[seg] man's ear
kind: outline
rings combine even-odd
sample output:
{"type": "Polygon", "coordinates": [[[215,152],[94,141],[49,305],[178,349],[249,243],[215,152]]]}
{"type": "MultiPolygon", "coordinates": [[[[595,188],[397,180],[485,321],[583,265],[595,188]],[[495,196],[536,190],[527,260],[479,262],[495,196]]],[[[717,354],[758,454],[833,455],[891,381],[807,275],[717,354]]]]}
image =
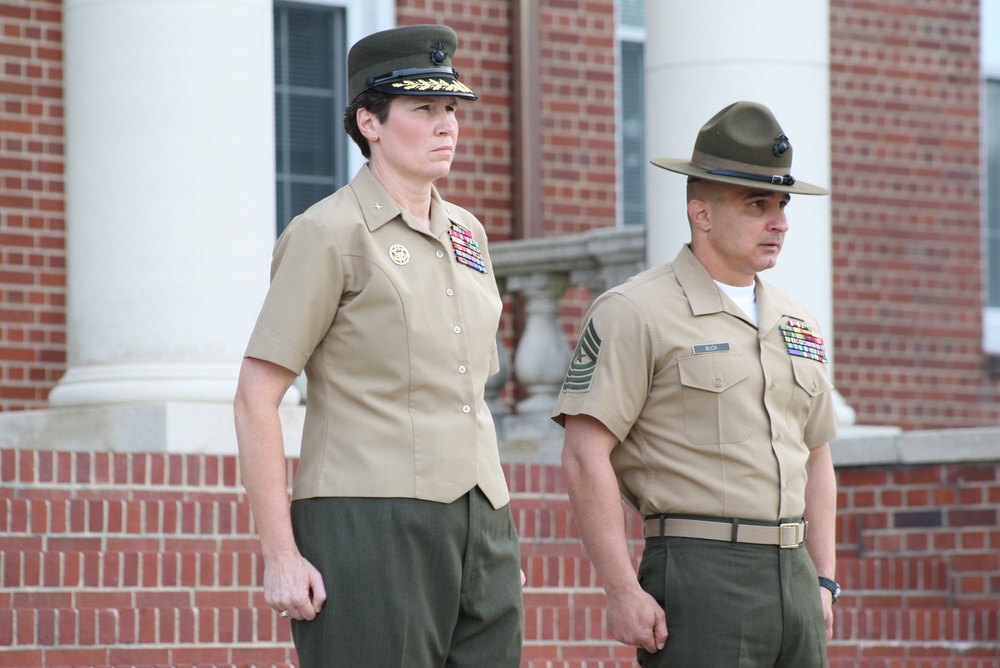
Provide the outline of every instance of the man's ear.
{"type": "Polygon", "coordinates": [[[693,228],[707,233],[711,228],[711,205],[707,202],[696,198],[688,201],[687,206],[688,217],[693,228]]]}

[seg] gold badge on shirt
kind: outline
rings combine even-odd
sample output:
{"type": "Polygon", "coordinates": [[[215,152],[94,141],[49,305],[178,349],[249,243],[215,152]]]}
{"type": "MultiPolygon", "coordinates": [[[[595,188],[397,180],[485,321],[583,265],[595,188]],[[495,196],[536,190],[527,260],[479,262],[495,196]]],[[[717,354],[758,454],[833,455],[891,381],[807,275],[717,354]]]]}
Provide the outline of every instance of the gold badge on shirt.
{"type": "Polygon", "coordinates": [[[406,265],[410,259],[409,251],[402,245],[398,244],[394,244],[389,248],[388,252],[391,259],[394,263],[400,266],[406,265]]]}

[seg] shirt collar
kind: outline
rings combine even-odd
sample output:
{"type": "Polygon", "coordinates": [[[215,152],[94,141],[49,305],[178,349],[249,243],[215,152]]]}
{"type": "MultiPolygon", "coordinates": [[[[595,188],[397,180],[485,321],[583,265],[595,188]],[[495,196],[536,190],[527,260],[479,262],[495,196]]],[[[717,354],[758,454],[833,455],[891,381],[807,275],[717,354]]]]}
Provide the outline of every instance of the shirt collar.
{"type": "MultiPolygon", "coordinates": [[[[689,245],[685,244],[672,264],[677,279],[688,299],[693,315],[698,316],[728,311],[721,291],[716,285],[708,272],[690,249],[689,245]]],[[[755,276],[755,289],[758,312],[758,329],[762,335],[774,328],[782,317],[768,294],[767,286],[760,280],[759,276],[755,276]]],[[[737,317],[746,318],[742,313],[732,313],[737,317]]]]}
{"type": "Polygon", "coordinates": [[[690,249],[689,245],[685,244],[671,265],[679,283],[688,299],[693,315],[698,316],[721,312],[725,310],[721,292],[715,284],[708,272],[690,249]]]}
{"type": "Polygon", "coordinates": [[[773,301],[766,285],[757,277],[755,278],[758,313],[758,328],[761,336],[763,336],[776,327],[784,315],[777,308],[773,301]]]}
{"type": "MultiPolygon", "coordinates": [[[[367,162],[351,182],[350,186],[356,197],[367,227],[370,231],[374,231],[397,217],[402,217],[408,226],[418,231],[427,232],[424,228],[416,223],[409,215],[404,213],[381,183],[375,177],[367,162]]],[[[431,233],[436,237],[446,232],[451,220],[449,208],[441,199],[436,187],[431,185],[431,233]]]]}

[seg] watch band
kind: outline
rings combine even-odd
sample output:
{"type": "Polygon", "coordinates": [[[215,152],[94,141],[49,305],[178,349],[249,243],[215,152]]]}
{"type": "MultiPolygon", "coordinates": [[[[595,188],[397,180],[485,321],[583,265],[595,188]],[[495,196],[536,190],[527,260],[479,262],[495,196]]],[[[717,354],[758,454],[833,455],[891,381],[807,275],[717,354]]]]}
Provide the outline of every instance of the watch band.
{"type": "Polygon", "coordinates": [[[830,591],[832,595],[832,603],[837,603],[841,593],[841,588],[839,584],[833,580],[820,576],[819,577],[819,584],[830,591]]]}

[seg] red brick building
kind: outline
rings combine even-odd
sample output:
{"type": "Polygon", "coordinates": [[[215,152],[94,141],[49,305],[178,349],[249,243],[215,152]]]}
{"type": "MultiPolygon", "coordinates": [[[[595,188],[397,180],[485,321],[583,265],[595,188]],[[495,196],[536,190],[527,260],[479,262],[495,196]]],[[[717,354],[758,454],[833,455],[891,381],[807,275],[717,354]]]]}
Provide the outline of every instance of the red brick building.
{"type": "MultiPolygon", "coordinates": [[[[907,430],[992,427],[1000,423],[1000,380],[990,344],[991,308],[1000,303],[1000,283],[987,263],[993,231],[985,207],[998,176],[987,177],[985,117],[999,117],[984,80],[1000,76],[981,67],[980,44],[984,34],[979,0],[829,0],[833,333],[836,385],[863,425],[896,425],[907,430]]],[[[287,628],[261,602],[257,548],[234,456],[25,451],[0,435],[0,666],[240,666],[293,664],[287,628]]],[[[380,0],[393,8],[394,23],[446,22],[462,37],[455,65],[482,99],[463,108],[461,150],[443,193],[478,214],[496,240],[562,235],[630,224],[622,173],[630,154],[623,133],[623,46],[654,38],[622,20],[636,2],[602,0],[380,0]],[[526,97],[538,103],[535,130],[523,112],[526,97]],[[540,213],[529,221],[523,214],[532,200],[540,213]]],[[[832,666],[986,668],[1000,662],[1000,471],[994,462],[938,463],[920,462],[838,468],[841,493],[838,535],[841,581],[852,593],[839,605],[832,666]]],[[[67,233],[75,206],[66,198],[65,12],[70,0],[0,0],[0,412],[42,409],[68,366],[70,341],[67,233]]],[[[525,668],[631,667],[632,652],[604,639],[601,589],[576,537],[557,466],[508,464],[528,577],[525,668]]],[[[569,295],[564,327],[572,338],[582,302],[569,295]]],[[[520,324],[516,304],[509,304],[508,333],[515,338],[520,324]]],[[[356,8],[364,2],[316,1],[319,8],[356,8]]],[[[794,28],[774,16],[774,39],[794,28]]]]}
{"type": "MultiPolygon", "coordinates": [[[[987,292],[984,236],[983,73],[979,66],[980,17],[978,1],[865,3],[830,1],[831,123],[834,315],[837,387],[857,413],[859,424],[892,424],[908,429],[976,427],[1000,423],[1000,386],[983,343],[987,292]]],[[[66,290],[62,2],[55,0],[11,0],[0,3],[2,25],[0,97],[0,411],[40,408],[66,368],[66,290]]],[[[538,2],[537,89],[540,99],[540,213],[533,235],[558,235],[620,224],[619,148],[615,95],[620,37],[613,2],[553,1],[538,2]]],[[[517,2],[396,2],[398,23],[444,20],[457,28],[463,38],[457,64],[482,99],[464,110],[462,150],[444,192],[482,217],[496,240],[518,238],[524,231],[516,210],[516,161],[513,12],[517,2]]]]}

